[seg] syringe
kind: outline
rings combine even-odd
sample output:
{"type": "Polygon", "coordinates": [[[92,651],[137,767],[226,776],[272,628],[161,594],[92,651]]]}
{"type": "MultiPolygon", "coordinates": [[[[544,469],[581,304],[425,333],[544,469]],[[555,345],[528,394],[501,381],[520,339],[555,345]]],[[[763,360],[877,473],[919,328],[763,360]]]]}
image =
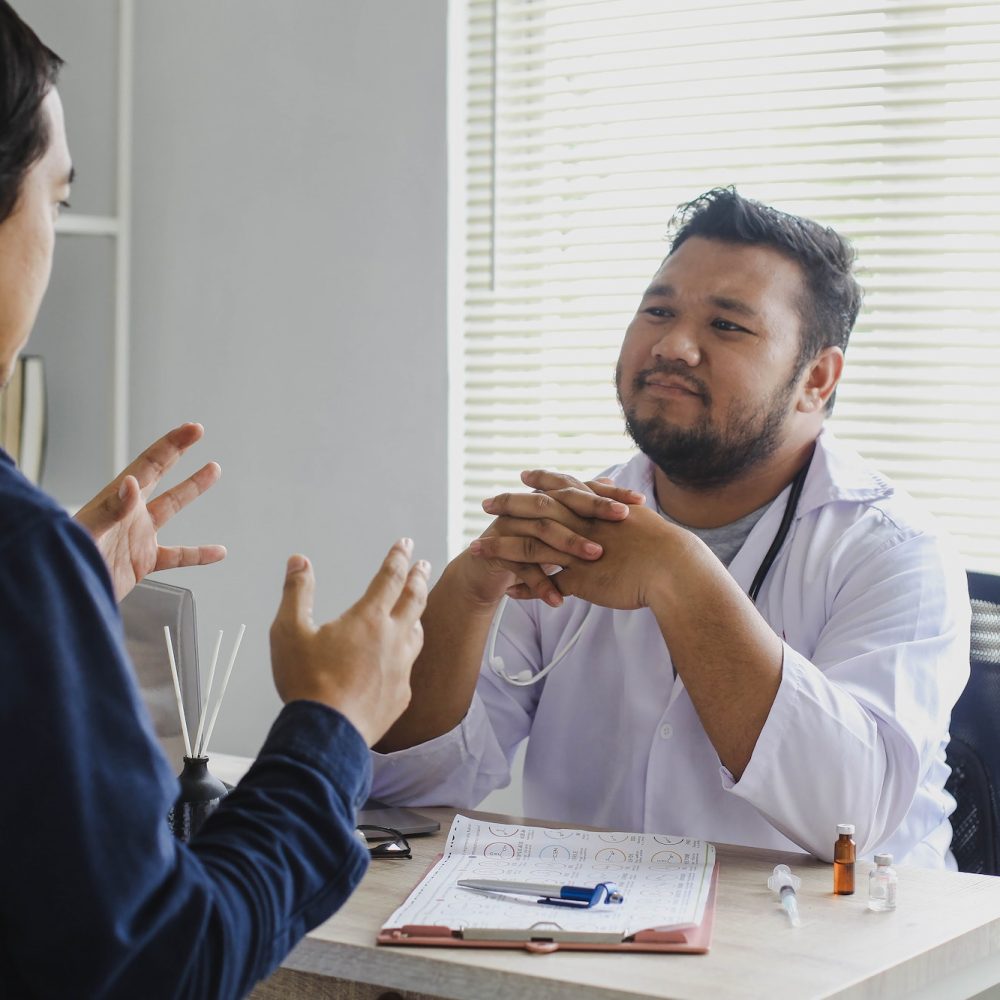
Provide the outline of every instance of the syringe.
{"type": "Polygon", "coordinates": [[[767,881],[768,888],[776,892],[780,902],[788,917],[792,926],[800,926],[801,922],[798,910],[796,892],[801,883],[801,879],[790,872],[789,867],[783,863],[775,866],[772,874],[767,881]]]}

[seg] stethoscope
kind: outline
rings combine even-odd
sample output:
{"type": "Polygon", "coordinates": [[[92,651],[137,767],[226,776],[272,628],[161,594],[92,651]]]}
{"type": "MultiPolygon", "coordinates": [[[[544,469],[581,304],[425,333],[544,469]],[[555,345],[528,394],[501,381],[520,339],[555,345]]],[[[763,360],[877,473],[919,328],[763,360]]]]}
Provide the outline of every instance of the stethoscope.
{"type": "MultiPolygon", "coordinates": [[[[558,665],[571,650],[578,640],[594,607],[590,606],[579,626],[562,649],[557,651],[552,660],[537,673],[532,673],[529,668],[512,675],[507,672],[502,658],[496,654],[495,646],[503,613],[509,598],[503,595],[492,622],[487,642],[487,658],[490,669],[499,678],[514,686],[529,686],[540,681],[558,665]]],[[[755,603],[763,583],[790,531],[811,461],[811,457],[797,473],[792,482],[781,522],[771,544],[760,565],[748,591],[751,601],[755,603]]]]}

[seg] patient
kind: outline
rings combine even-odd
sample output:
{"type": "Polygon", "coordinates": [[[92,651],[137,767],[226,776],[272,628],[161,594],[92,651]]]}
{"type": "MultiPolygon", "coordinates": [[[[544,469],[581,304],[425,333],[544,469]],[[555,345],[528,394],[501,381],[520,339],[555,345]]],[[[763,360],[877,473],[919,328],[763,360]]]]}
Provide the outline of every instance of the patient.
{"type": "MultiPolygon", "coordinates": [[[[368,868],[368,852],[354,836],[355,814],[371,786],[368,746],[380,738],[408,702],[410,668],[423,640],[419,618],[426,601],[428,565],[412,561],[412,542],[396,542],[361,600],[340,618],[317,627],[312,620],[314,575],[306,557],[289,558],[280,606],[271,629],[272,671],[284,705],[249,773],[186,846],[173,840],[165,821],[178,785],[157,744],[127,661],[116,601],[150,571],[216,562],[226,554],[222,546],[160,547],[156,534],[164,522],[216,482],[221,472],[214,462],[147,503],[160,478],[204,432],[198,424],[184,424],[154,444],[72,520],[56,502],[30,484],[0,451],[0,752],[7,764],[0,806],[0,997],[241,997],[273,970],[304,933],[337,910],[368,868]]],[[[4,2],[0,2],[0,386],[7,382],[29,334],[49,279],[58,209],[67,200],[73,174],[55,81],[61,63],[4,2]]]]}

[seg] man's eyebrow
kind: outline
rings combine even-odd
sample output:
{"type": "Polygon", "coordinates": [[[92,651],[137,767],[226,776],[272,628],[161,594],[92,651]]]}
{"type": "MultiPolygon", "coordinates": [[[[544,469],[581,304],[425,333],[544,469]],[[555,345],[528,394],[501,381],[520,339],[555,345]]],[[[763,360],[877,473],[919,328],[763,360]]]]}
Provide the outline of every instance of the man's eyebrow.
{"type": "MultiPolygon", "coordinates": [[[[708,302],[717,308],[755,319],[759,317],[759,313],[742,300],[725,296],[709,296],[708,302]]],[[[654,283],[647,288],[643,298],[656,297],[675,298],[677,293],[674,285],[661,283],[654,283]]]]}
{"type": "Polygon", "coordinates": [[[710,296],[709,301],[712,305],[729,312],[733,312],[751,318],[758,318],[758,313],[746,303],[740,300],[722,296],[710,296]]]}

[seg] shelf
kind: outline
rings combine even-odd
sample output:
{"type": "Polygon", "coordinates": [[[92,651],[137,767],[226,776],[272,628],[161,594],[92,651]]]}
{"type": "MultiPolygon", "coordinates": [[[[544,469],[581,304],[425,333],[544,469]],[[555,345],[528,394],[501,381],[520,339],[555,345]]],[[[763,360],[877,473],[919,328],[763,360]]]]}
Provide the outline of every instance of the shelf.
{"type": "Polygon", "coordinates": [[[107,216],[83,215],[68,214],[60,217],[56,223],[55,230],[58,235],[109,236],[118,237],[120,233],[120,224],[118,218],[107,216]]]}

